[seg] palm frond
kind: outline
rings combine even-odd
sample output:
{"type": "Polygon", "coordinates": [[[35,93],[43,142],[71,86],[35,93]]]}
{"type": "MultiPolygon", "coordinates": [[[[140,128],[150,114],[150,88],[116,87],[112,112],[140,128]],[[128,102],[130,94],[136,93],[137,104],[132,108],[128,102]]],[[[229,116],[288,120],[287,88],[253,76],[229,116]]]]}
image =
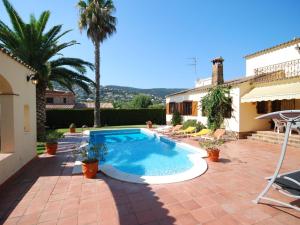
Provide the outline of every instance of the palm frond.
{"type": "Polygon", "coordinates": [[[9,16],[11,22],[16,33],[21,37],[24,35],[24,28],[25,24],[19,15],[15,10],[11,4],[10,4],[8,0],[3,0],[4,5],[9,16]]]}
{"type": "Polygon", "coordinates": [[[76,70],[81,73],[85,73],[86,71],[86,67],[91,68],[89,69],[94,70],[94,66],[92,63],[85,61],[81,59],[75,58],[70,58],[62,57],[64,58],[60,58],[50,61],[52,67],[66,66],[70,66],[74,68],[76,70]]]}

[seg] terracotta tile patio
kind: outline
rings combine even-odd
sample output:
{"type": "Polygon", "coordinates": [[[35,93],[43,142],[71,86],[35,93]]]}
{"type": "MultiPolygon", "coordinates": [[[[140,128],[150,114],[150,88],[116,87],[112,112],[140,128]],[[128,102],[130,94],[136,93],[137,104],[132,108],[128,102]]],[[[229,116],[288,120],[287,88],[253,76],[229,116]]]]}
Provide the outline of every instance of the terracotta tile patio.
{"type": "MultiPolygon", "coordinates": [[[[221,161],[217,163],[209,163],[209,170],[200,177],[186,182],[164,185],[146,185],[134,184],[117,181],[100,174],[93,180],[88,180],[80,176],[71,176],[73,161],[68,145],[61,146],[58,154],[54,157],[43,155],[29,165],[21,174],[0,190],[0,224],[88,224],[111,225],[117,224],[126,225],[164,225],[177,224],[181,225],[216,224],[228,225],[241,224],[260,224],[265,225],[270,224],[274,225],[281,224],[300,224],[300,213],[293,210],[272,205],[261,204],[256,205],[251,202],[262,189],[266,183],[264,177],[272,174],[279,155],[279,146],[246,140],[241,140],[228,143],[222,147],[221,161]]],[[[300,149],[289,148],[283,170],[299,169],[300,149]]],[[[273,191],[272,195],[282,197],[273,191]]]]}

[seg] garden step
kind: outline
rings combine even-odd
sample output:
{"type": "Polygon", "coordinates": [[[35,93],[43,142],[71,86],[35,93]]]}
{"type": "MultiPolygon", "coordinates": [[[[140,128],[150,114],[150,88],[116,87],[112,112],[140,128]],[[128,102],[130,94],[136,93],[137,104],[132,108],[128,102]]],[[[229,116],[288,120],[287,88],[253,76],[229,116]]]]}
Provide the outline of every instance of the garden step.
{"type": "MultiPolygon", "coordinates": [[[[282,144],[283,142],[283,137],[281,138],[266,136],[260,135],[256,133],[255,132],[252,136],[248,136],[248,139],[253,140],[266,142],[276,144],[282,144]]],[[[288,145],[294,147],[300,148],[300,141],[299,139],[297,140],[289,140],[288,145]]]]}
{"type": "MultiPolygon", "coordinates": [[[[270,140],[283,142],[284,138],[285,137],[275,136],[277,135],[272,136],[257,134],[252,134],[252,136],[264,139],[270,139],[270,140]]],[[[299,143],[300,145],[300,139],[298,138],[289,138],[289,142],[294,143],[299,143]]]]}
{"type": "MultiPolygon", "coordinates": [[[[284,138],[284,133],[277,133],[270,131],[258,131],[252,135],[258,136],[274,138],[281,140],[285,139],[284,138]]],[[[293,134],[289,136],[289,140],[296,141],[300,141],[300,135],[294,134],[293,134]]]]}

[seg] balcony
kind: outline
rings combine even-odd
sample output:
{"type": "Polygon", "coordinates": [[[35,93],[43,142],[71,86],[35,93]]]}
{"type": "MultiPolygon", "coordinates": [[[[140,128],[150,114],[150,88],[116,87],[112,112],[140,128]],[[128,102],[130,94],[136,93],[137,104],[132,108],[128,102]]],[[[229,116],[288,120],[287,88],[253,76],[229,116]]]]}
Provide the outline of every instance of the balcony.
{"type": "Polygon", "coordinates": [[[272,74],[277,73],[285,76],[286,77],[290,77],[299,76],[300,74],[300,59],[296,59],[296,60],[289,61],[281,63],[270,65],[258,68],[254,69],[255,75],[269,74],[272,74]]]}

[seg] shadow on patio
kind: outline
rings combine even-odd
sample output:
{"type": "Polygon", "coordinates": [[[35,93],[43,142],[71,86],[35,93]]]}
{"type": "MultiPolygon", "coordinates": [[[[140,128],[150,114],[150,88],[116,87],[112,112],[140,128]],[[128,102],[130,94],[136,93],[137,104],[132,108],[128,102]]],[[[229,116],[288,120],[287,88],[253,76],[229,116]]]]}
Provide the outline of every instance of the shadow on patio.
{"type": "Polygon", "coordinates": [[[85,179],[81,176],[72,176],[73,162],[73,156],[70,149],[71,145],[65,142],[60,148],[56,156],[51,156],[43,155],[33,161],[29,164],[14,178],[0,190],[0,223],[37,224],[45,222],[56,224],[84,224],[96,222],[99,224],[111,225],[115,224],[126,225],[145,224],[149,222],[156,222],[160,221],[161,224],[174,224],[175,219],[167,214],[170,212],[165,208],[150,186],[146,185],[133,184],[115,180],[99,173],[96,179],[85,179]]]}

